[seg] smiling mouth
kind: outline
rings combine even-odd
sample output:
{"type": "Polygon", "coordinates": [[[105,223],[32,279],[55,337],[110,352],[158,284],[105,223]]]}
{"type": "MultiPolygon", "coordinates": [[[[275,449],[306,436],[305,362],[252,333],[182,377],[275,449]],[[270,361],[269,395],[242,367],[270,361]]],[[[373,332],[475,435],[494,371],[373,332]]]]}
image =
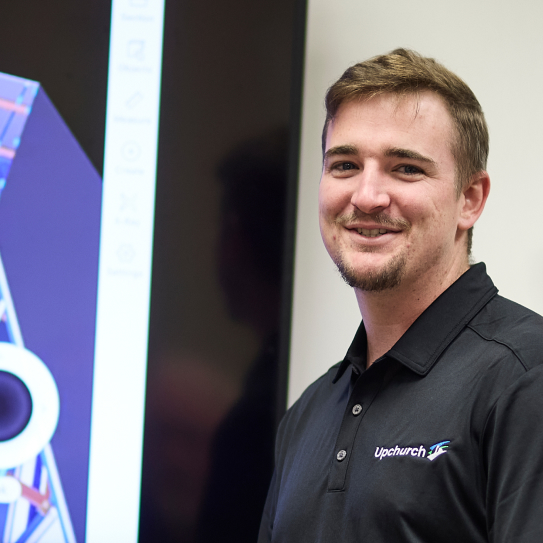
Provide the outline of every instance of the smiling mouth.
{"type": "Polygon", "coordinates": [[[356,228],[357,232],[361,235],[368,237],[377,237],[385,234],[390,232],[389,230],[383,229],[382,228],[378,229],[372,229],[356,228]]]}

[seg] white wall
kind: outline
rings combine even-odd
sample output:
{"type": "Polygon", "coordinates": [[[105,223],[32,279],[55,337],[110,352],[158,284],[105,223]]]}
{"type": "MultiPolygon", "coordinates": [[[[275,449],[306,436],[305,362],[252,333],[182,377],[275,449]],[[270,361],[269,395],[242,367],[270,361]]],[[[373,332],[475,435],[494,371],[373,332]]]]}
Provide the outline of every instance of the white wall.
{"type": "Polygon", "coordinates": [[[463,78],[470,86],[483,106],[490,129],[491,149],[488,167],[492,182],[490,199],[474,233],[474,258],[486,262],[489,273],[503,295],[543,313],[541,206],[543,199],[543,33],[540,28],[543,17],[543,3],[536,0],[412,0],[408,1],[309,0],[303,113],[300,182],[297,224],[295,279],[289,396],[289,406],[306,386],[344,356],[360,320],[353,292],[341,280],[322,245],[318,229],[317,200],[321,164],[320,135],[324,118],[323,98],[326,90],[349,65],[400,46],[411,48],[440,61],[463,78]]]}

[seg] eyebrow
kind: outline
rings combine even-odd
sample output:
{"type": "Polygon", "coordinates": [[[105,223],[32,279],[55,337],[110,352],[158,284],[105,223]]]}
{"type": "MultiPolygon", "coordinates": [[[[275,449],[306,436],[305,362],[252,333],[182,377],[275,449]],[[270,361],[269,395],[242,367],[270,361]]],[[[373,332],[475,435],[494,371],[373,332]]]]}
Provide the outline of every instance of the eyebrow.
{"type": "Polygon", "coordinates": [[[340,146],[333,147],[327,150],[324,155],[323,160],[326,161],[331,157],[341,155],[345,155],[350,156],[357,155],[359,151],[357,147],[353,145],[338,145],[340,146]]]}
{"type": "Polygon", "coordinates": [[[431,164],[436,166],[436,162],[432,159],[412,150],[400,148],[390,148],[385,150],[384,155],[387,157],[406,158],[415,160],[431,164]]]}
{"type": "MultiPolygon", "coordinates": [[[[434,160],[415,151],[408,149],[394,147],[386,149],[383,153],[385,157],[406,158],[411,159],[430,164],[435,165],[437,164],[434,160]]],[[[353,145],[345,144],[347,145],[341,145],[328,149],[325,153],[323,159],[325,163],[331,157],[340,155],[353,156],[358,155],[359,149],[353,145]]]]}

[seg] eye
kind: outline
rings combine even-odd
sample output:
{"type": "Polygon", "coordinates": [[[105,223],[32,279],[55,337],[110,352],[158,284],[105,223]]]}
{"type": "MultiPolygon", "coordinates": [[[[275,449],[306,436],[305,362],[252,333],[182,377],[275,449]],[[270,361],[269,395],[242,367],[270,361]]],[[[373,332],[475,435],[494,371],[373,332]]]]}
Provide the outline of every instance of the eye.
{"type": "Polygon", "coordinates": [[[353,163],[349,162],[344,162],[333,165],[332,169],[337,169],[341,171],[345,171],[355,169],[356,167],[353,163]]]}
{"type": "Polygon", "coordinates": [[[402,165],[397,168],[397,171],[402,174],[409,176],[425,175],[425,172],[420,168],[411,164],[406,164],[408,165],[402,165]]]}
{"type": "Polygon", "coordinates": [[[354,171],[359,170],[358,166],[351,162],[338,162],[333,164],[332,164],[330,168],[330,172],[335,176],[342,177],[350,175],[354,171]]]}

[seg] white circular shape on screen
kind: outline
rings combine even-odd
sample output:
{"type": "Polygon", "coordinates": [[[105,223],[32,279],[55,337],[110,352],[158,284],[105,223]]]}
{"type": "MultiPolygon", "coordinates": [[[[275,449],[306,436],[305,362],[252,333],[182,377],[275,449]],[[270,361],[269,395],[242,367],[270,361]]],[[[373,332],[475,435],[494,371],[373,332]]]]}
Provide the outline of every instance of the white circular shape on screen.
{"type": "Polygon", "coordinates": [[[22,488],[21,484],[15,477],[9,476],[0,476],[0,503],[11,503],[17,500],[21,496],[22,492],[22,488]]]}
{"type": "Polygon", "coordinates": [[[26,349],[22,348],[10,343],[0,342],[0,370],[11,373],[20,379],[27,387],[32,400],[32,412],[27,425],[20,434],[11,439],[0,442],[0,469],[9,469],[17,466],[37,455],[51,439],[55,431],[58,421],[60,404],[58,390],[52,374],[43,362],[34,354],[26,349]]]}

